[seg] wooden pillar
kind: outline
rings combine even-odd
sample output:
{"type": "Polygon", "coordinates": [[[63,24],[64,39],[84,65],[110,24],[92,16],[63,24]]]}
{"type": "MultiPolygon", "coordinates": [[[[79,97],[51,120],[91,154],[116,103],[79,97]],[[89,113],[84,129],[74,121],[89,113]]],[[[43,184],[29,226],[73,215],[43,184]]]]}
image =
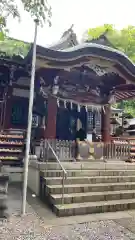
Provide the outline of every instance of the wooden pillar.
{"type": "Polygon", "coordinates": [[[110,140],[110,118],[111,110],[110,105],[106,105],[106,107],[105,105],[103,110],[102,108],[102,114],[101,112],[102,116],[102,131],[101,129],[102,133],[102,141],[105,142],[109,142],[110,140]]]}
{"type": "Polygon", "coordinates": [[[51,139],[55,139],[56,137],[56,128],[57,112],[57,99],[52,97],[49,97],[48,99],[47,114],[47,122],[45,132],[45,138],[51,139]]]}

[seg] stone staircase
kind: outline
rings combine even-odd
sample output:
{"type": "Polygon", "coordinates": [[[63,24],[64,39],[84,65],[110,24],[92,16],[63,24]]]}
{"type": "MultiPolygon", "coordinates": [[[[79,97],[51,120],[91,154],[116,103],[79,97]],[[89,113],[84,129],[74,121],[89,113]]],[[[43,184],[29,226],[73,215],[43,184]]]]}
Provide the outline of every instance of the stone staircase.
{"type": "Polygon", "coordinates": [[[67,172],[67,177],[64,183],[64,204],[62,204],[62,175],[63,173],[57,163],[48,163],[47,171],[41,168],[42,169],[40,173],[42,180],[42,199],[47,201],[56,215],[61,217],[66,216],[86,214],[106,212],[112,212],[126,210],[135,208],[135,164],[130,164],[122,162],[106,163],[102,162],[96,163],[78,163],[80,162],[73,163],[62,163],[67,172]]]}

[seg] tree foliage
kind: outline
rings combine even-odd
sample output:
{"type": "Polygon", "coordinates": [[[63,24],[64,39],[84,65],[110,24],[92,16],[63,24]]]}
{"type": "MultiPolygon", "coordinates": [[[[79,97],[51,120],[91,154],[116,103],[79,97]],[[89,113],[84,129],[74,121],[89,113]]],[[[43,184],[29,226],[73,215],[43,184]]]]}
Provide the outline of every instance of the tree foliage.
{"type": "Polygon", "coordinates": [[[50,20],[52,12],[51,14],[51,8],[49,4],[48,5],[48,0],[21,0],[24,6],[24,9],[29,12],[34,19],[38,19],[41,25],[42,24],[45,22],[46,22],[50,25],[51,25],[51,21],[50,20]]]}
{"type": "MultiPolygon", "coordinates": [[[[106,25],[95,27],[97,28],[92,28],[88,29],[87,33],[87,37],[89,40],[96,39],[101,35],[105,33],[105,35],[112,45],[113,46],[123,52],[135,63],[135,26],[129,26],[124,28],[120,30],[115,29],[115,28],[113,25],[109,24],[104,24],[106,25]]],[[[125,112],[132,114],[134,117],[135,115],[135,99],[127,101],[122,101],[122,103],[118,103],[116,106],[119,108],[124,108],[125,112]]]]}
{"type": "MultiPolygon", "coordinates": [[[[123,108],[125,113],[128,113],[134,117],[135,117],[135,100],[134,99],[132,100],[127,100],[123,101],[123,108]]],[[[115,107],[120,108],[121,104],[122,103],[119,103],[115,105],[117,106],[115,107]]]]}
{"type": "MultiPolygon", "coordinates": [[[[26,56],[29,50],[30,46],[30,44],[20,41],[13,39],[8,38],[7,35],[8,30],[7,30],[6,26],[7,18],[10,16],[19,20],[21,20],[18,7],[17,2],[16,0],[0,0],[0,52],[2,52],[9,56],[15,55],[19,55],[26,56]]],[[[23,5],[25,10],[30,14],[33,19],[37,19],[38,20],[40,25],[41,25],[45,22],[47,22],[50,26],[51,22],[50,20],[51,18],[51,8],[47,0],[19,0],[21,1],[23,5]]]]}
{"type": "MultiPolygon", "coordinates": [[[[46,22],[50,25],[49,26],[51,25],[51,20],[50,22],[51,16],[51,8],[49,4],[48,5],[48,0],[21,0],[22,3],[25,10],[30,13],[31,17],[35,20],[36,19],[38,19],[40,25],[43,25],[44,22],[46,22]]],[[[4,40],[4,36],[5,36],[7,31],[6,27],[6,23],[7,19],[10,15],[15,18],[21,19],[18,7],[17,2],[16,0],[0,0],[0,41],[4,40]]]]}
{"type": "Polygon", "coordinates": [[[25,57],[27,55],[30,48],[31,44],[23,42],[23,41],[13,39],[6,37],[5,37],[4,41],[0,41],[0,54],[4,55],[3,54],[3,53],[8,56],[19,55],[22,57],[25,57]]]}
{"type": "Polygon", "coordinates": [[[120,30],[115,29],[113,25],[109,24],[105,24],[105,25],[94,28],[90,28],[88,31],[88,39],[95,39],[99,37],[100,35],[105,33],[105,34],[107,38],[113,46],[123,52],[134,62],[135,62],[135,26],[129,26],[120,30]]]}

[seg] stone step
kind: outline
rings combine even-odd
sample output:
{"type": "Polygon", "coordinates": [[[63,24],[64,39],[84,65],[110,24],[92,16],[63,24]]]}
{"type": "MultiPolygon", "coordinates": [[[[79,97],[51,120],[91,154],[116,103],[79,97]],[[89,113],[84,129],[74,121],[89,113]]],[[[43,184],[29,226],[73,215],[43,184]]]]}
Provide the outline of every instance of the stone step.
{"type": "MultiPolygon", "coordinates": [[[[68,177],[65,179],[64,180],[64,184],[68,185],[69,184],[88,184],[105,183],[110,183],[127,182],[135,182],[135,174],[133,177],[133,175],[131,176],[98,176],[92,177],[88,176],[72,177],[68,177]]],[[[44,179],[47,185],[58,185],[62,184],[63,179],[64,178],[60,177],[51,178],[53,177],[51,177],[44,178],[44,179]]]]}
{"type": "MultiPolygon", "coordinates": [[[[135,175],[135,170],[122,170],[124,169],[118,170],[94,170],[82,169],[84,170],[79,169],[77,170],[67,170],[67,175],[68,177],[83,176],[122,176],[120,175],[124,176],[128,176],[135,175]]],[[[41,176],[52,177],[62,177],[63,175],[63,171],[61,170],[49,170],[45,171],[43,170],[40,172],[41,176]]]]}
{"type": "MultiPolygon", "coordinates": [[[[120,169],[127,170],[135,170],[135,163],[124,163],[126,162],[115,160],[117,161],[110,161],[106,162],[106,163],[102,161],[98,162],[90,162],[92,161],[86,162],[62,162],[63,167],[67,170],[75,170],[79,169],[96,170],[122,170],[120,169]]],[[[48,163],[38,163],[37,166],[40,170],[46,170],[44,169],[51,170],[61,170],[61,169],[60,165],[56,162],[50,162],[48,163]]],[[[36,163],[35,164],[36,166],[36,163]]]]}
{"type": "Polygon", "coordinates": [[[38,164],[37,169],[39,169],[43,180],[41,190],[41,197],[44,202],[45,197],[54,212],[59,216],[65,216],[86,214],[95,213],[114,211],[121,210],[125,210],[135,208],[135,163],[126,163],[118,160],[116,161],[111,161],[106,163],[102,161],[96,162],[98,161],[72,162],[62,162],[63,166],[67,172],[67,177],[64,182],[64,204],[62,204],[62,196],[63,188],[62,184],[63,176],[63,172],[59,164],[55,162],[44,163],[38,164]]]}
{"type": "Polygon", "coordinates": [[[135,209],[135,199],[122,199],[120,200],[104,201],[94,202],[76,203],[71,204],[55,205],[54,208],[54,212],[55,212],[57,216],[61,217],[66,216],[79,215],[95,213],[111,212],[127,210],[131,209],[135,209]]]}
{"type": "MultiPolygon", "coordinates": [[[[109,201],[112,200],[127,199],[131,199],[135,198],[135,190],[124,190],[122,191],[114,191],[98,192],[94,192],[76,193],[64,194],[64,204],[80,203],[87,202],[109,201]]],[[[57,194],[55,195],[50,195],[50,200],[53,205],[60,204],[62,203],[62,194],[57,194]]]]}
{"type": "MultiPolygon", "coordinates": [[[[121,183],[107,183],[89,184],[78,184],[64,185],[64,193],[66,194],[70,193],[91,192],[96,192],[113,191],[130,190],[134,190],[135,188],[135,182],[123,182],[121,183]]],[[[62,184],[58,185],[47,185],[46,188],[46,192],[49,194],[62,194],[62,184]]]]}

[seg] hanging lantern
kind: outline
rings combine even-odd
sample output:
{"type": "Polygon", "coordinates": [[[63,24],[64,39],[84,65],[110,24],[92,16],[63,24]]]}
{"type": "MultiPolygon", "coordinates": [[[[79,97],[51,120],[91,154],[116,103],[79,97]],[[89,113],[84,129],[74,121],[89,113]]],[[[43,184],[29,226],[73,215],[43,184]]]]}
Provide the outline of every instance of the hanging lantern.
{"type": "Polygon", "coordinates": [[[64,104],[64,108],[66,108],[66,103],[67,103],[65,99],[64,104]]]}

